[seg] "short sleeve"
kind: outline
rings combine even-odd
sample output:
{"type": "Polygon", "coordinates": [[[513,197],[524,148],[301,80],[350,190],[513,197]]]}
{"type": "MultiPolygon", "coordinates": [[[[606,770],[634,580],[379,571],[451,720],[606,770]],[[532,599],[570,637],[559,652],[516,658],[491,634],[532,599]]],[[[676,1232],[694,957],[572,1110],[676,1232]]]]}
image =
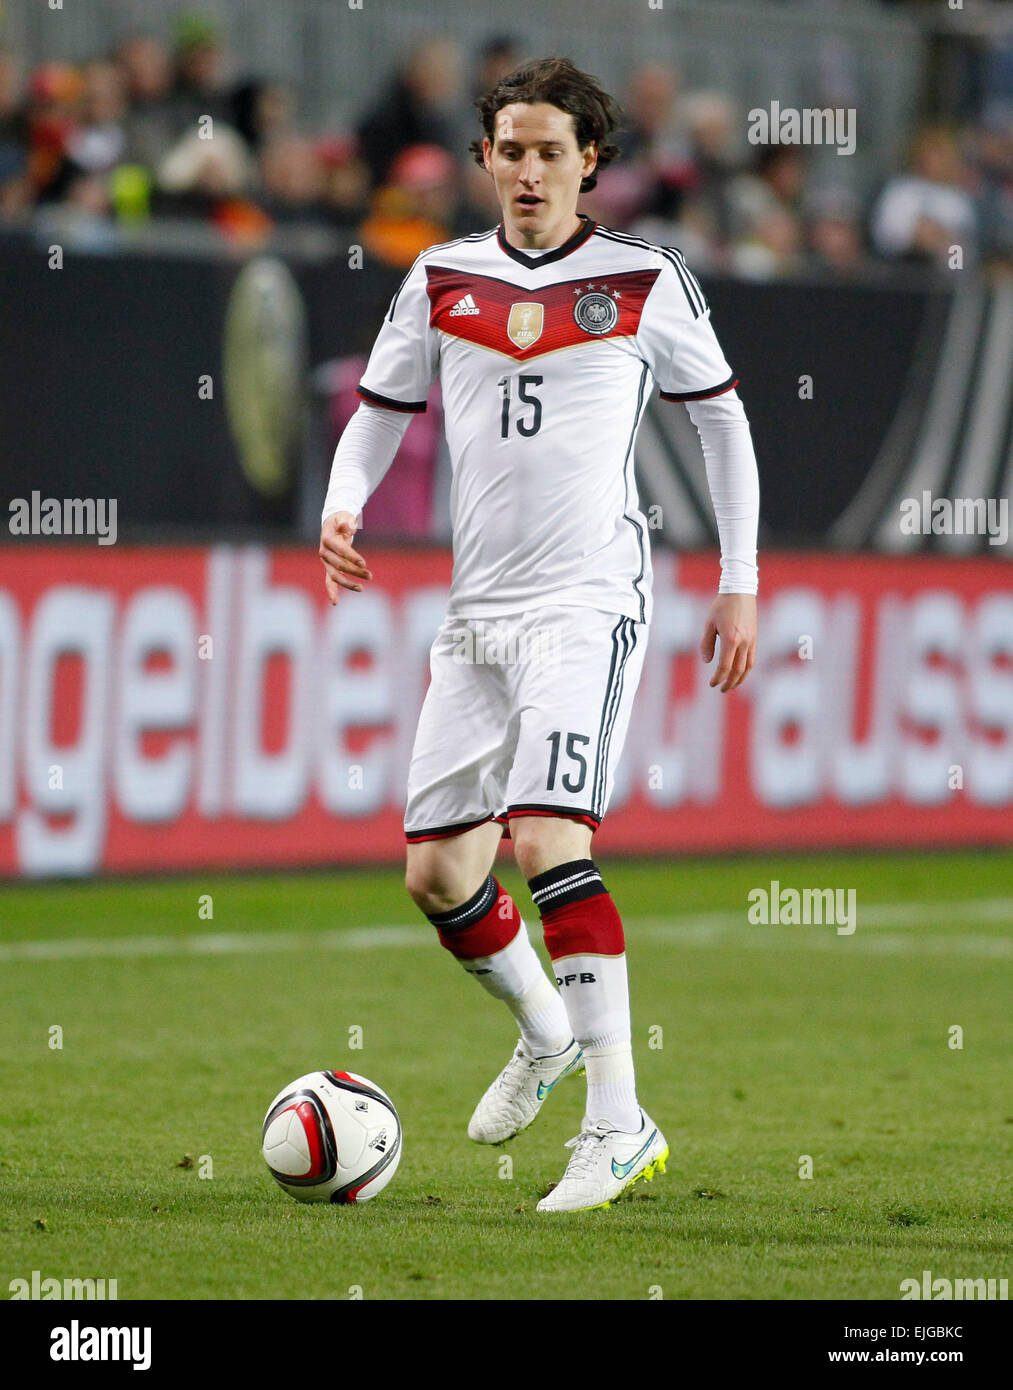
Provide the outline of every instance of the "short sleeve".
{"type": "Polygon", "coordinates": [[[671,401],[691,401],[707,399],[730,390],[737,384],[737,378],[724,357],[710,321],[710,308],[698,283],[679,252],[674,249],[659,248],[664,265],[644,306],[638,334],[641,352],[659,387],[663,399],[671,401]]]}
{"type": "Polygon", "coordinates": [[[358,388],[358,395],[371,404],[403,412],[422,412],[426,410],[426,400],[438,367],[439,355],[439,336],[429,323],[430,307],[424,263],[420,257],[409,272],[393,299],[375,342],[358,388]]]}

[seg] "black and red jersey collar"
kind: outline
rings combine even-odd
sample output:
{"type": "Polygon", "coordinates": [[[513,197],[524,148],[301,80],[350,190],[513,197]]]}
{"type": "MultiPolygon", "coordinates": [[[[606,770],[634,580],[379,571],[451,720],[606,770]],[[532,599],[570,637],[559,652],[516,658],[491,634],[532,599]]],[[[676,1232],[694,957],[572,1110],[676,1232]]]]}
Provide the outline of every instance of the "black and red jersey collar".
{"type": "Polygon", "coordinates": [[[558,247],[537,256],[532,256],[511,245],[507,240],[503,223],[499,224],[497,231],[497,238],[499,246],[510,258],[527,267],[532,269],[555,262],[570,254],[585,242],[593,233],[597,224],[583,213],[579,213],[582,224],[568,240],[558,247]]]}

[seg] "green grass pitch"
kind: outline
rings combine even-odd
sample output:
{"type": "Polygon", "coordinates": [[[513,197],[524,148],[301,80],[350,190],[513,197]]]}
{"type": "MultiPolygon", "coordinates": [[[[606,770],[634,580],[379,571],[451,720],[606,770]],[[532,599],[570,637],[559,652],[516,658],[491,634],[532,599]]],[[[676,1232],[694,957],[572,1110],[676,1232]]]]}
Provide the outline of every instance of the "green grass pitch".
{"type": "MultiPolygon", "coordinates": [[[[602,862],[604,878],[626,920],[639,1092],[672,1147],[667,1173],[607,1211],[540,1217],[534,1205],[566,1165],[565,1141],[580,1129],[584,1080],[568,1080],[550,1097],[534,1127],[501,1148],[471,1144],[465,1130],[474,1102],[513,1050],[513,1020],[453,962],[407,898],[399,871],[3,887],[0,912],[0,1297],[15,1278],[116,1278],[120,1299],[450,1299],[898,1299],[903,1278],[1010,1276],[1011,1010],[1013,856],[1004,852],[602,862]],[[297,1205],[273,1183],[259,1155],[259,1126],[268,1101],[290,1079],[315,1068],[354,1069],[390,1091],[405,1125],[404,1160],[390,1188],[361,1209],[297,1205]],[[825,926],[749,926],[746,893],[775,879],[785,886],[855,888],[859,923],[850,937],[825,926]],[[200,897],[211,894],[214,919],[199,917],[200,897]]],[[[538,926],[524,884],[509,858],[496,870],[530,923],[538,926]]]]}

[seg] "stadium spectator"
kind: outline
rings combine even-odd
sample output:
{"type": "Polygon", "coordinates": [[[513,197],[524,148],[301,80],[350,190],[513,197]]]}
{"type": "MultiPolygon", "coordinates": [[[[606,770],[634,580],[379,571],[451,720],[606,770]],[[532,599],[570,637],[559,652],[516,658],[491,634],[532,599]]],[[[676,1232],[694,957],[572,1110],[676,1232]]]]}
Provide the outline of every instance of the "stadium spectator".
{"type": "Polygon", "coordinates": [[[871,231],[874,247],[884,257],[946,267],[951,245],[961,246],[965,265],[975,258],[977,233],[974,202],[968,190],[969,171],[960,158],[957,142],[949,131],[938,125],[926,125],[916,135],[912,149],[909,172],[887,180],[872,212],[871,231]]]}
{"type": "Polygon", "coordinates": [[[437,145],[449,152],[455,152],[454,113],[462,86],[460,49],[453,39],[435,38],[423,43],[413,50],[395,75],[391,84],[361,122],[357,132],[362,156],[368,166],[374,186],[383,185],[398,153],[413,144],[437,145]]]}
{"type": "Polygon", "coordinates": [[[477,101],[499,83],[501,79],[522,63],[525,53],[516,37],[503,34],[491,37],[484,42],[479,50],[476,74],[471,86],[472,99],[477,101]]]}
{"type": "Polygon", "coordinates": [[[263,150],[259,159],[260,189],[258,201],[274,222],[326,222],[328,218],[324,202],[326,176],[316,143],[306,136],[286,135],[272,140],[263,150]]]}
{"type": "Polygon", "coordinates": [[[730,193],[732,182],[738,174],[740,162],[736,142],[736,112],[733,104],[724,94],[714,91],[699,91],[686,96],[683,102],[683,115],[689,143],[689,155],[694,171],[691,195],[696,208],[693,215],[697,225],[706,226],[717,257],[732,239],[733,232],[733,212],[730,193]]]}
{"type": "Polygon", "coordinates": [[[193,128],[201,117],[210,115],[216,123],[228,123],[232,115],[227,74],[228,58],[220,32],[213,20],[197,15],[184,15],[176,25],[176,79],[170,103],[177,135],[183,134],[193,128]]]}
{"type": "Polygon", "coordinates": [[[793,277],[802,267],[803,231],[799,218],[785,205],[772,204],[756,215],[746,232],[735,242],[731,256],[731,268],[735,274],[747,279],[767,280],[793,277]]]}
{"type": "Polygon", "coordinates": [[[677,114],[680,80],[678,72],[672,66],[649,62],[637,69],[632,76],[623,104],[625,123],[615,136],[623,158],[627,162],[641,161],[651,165],[674,154],[685,155],[685,142],[681,134],[677,114]]]}
{"type": "Polygon", "coordinates": [[[158,171],[159,196],[158,210],[166,215],[194,218],[210,222],[227,241],[258,245],[269,236],[273,222],[249,194],[253,183],[254,163],[241,136],[227,125],[216,125],[213,141],[202,140],[196,131],[184,137],[163,160],[158,171]]]}
{"type": "Polygon", "coordinates": [[[104,171],[81,170],[68,163],[65,179],[65,190],[60,200],[48,202],[40,213],[37,224],[44,236],[57,240],[63,245],[92,253],[115,253],[120,243],[113,221],[108,176],[104,171]]]}
{"type": "Polygon", "coordinates": [[[753,169],[734,178],[727,187],[733,243],[729,263],[733,272],[748,278],[768,279],[796,273],[801,264],[804,235],[801,213],[802,195],[805,187],[806,169],[802,147],[795,145],[764,145],[759,148],[753,169]]]}
{"type": "Polygon", "coordinates": [[[83,88],[80,119],[67,136],[65,152],[73,170],[87,173],[106,172],[114,168],[122,159],[126,145],[125,120],[127,109],[126,85],[122,67],[111,61],[97,60],[86,64],[83,70],[83,88]]]}
{"type": "Polygon", "coordinates": [[[842,188],[829,188],[814,196],[811,202],[806,229],[807,249],[811,268],[821,274],[843,279],[853,277],[864,269],[867,260],[862,234],[860,204],[850,190],[842,188]]]}
{"type": "Polygon", "coordinates": [[[23,85],[21,69],[14,55],[6,49],[0,48],[0,221],[9,224],[18,223],[29,216],[34,200],[34,192],[28,170],[28,134],[23,101],[23,85]]]}
{"type": "Polygon", "coordinates": [[[123,122],[126,142],[124,154],[126,161],[154,170],[179,136],[172,98],[174,69],[167,45],[153,35],[137,34],[125,39],[116,50],[116,59],[124,75],[128,108],[123,122]]]}
{"type": "Polygon", "coordinates": [[[65,189],[65,181],[61,181],[65,168],[67,143],[76,128],[84,85],[79,71],[71,65],[62,63],[48,63],[37,69],[31,78],[27,111],[27,124],[29,151],[29,172],[36,197],[41,200],[61,197],[65,189]]]}
{"type": "MultiPolygon", "coordinates": [[[[472,75],[469,84],[470,104],[462,104],[459,110],[454,132],[454,152],[466,149],[474,134],[476,105],[485,94],[499,83],[501,79],[521,64],[525,58],[525,50],[517,37],[502,33],[488,37],[480,46],[471,69],[472,75]]],[[[474,170],[475,164],[470,160],[462,162],[459,172],[464,187],[462,191],[462,208],[474,209],[470,196],[472,181],[469,177],[469,164],[474,170]]],[[[483,220],[482,229],[498,222],[500,214],[497,202],[494,217],[483,220]]],[[[479,230],[478,226],[469,225],[468,230],[479,230]]]]}
{"type": "Polygon", "coordinates": [[[455,233],[458,210],[459,184],[457,167],[452,157],[438,145],[418,145],[402,151],[392,165],[388,181],[374,196],[371,213],[359,230],[364,249],[388,265],[407,268],[426,247],[449,239],[455,233]]]}
{"type": "Polygon", "coordinates": [[[678,129],[676,108],[679,86],[678,74],[671,67],[651,63],[638,68],[632,76],[624,103],[624,125],[614,135],[622,156],[599,175],[596,189],[582,204],[591,216],[609,225],[624,227],[641,218],[674,222],[678,217],[683,192],[690,175],[686,158],[685,142],[678,129]]]}
{"type": "Polygon", "coordinates": [[[196,130],[185,136],[168,153],[158,168],[159,185],[167,194],[182,197],[198,192],[213,197],[242,193],[251,185],[253,162],[240,136],[228,126],[218,126],[213,140],[203,140],[196,130]]]}
{"type": "Polygon", "coordinates": [[[295,106],[294,95],[289,87],[279,82],[253,78],[242,82],[230,95],[230,123],[243,137],[252,151],[258,154],[275,138],[292,133],[295,106]]]}
{"type": "Polygon", "coordinates": [[[22,74],[19,63],[10,51],[0,47],[0,150],[11,147],[23,151],[27,149],[27,130],[24,111],[22,74]]]}
{"type": "Polygon", "coordinates": [[[751,236],[761,218],[771,211],[784,211],[798,216],[806,178],[805,158],[801,146],[784,144],[766,144],[758,147],[752,170],[738,175],[731,183],[728,191],[732,220],[732,233],[737,239],[751,236]]]}
{"type": "Polygon", "coordinates": [[[979,126],[970,133],[970,160],[977,180],[975,194],[982,258],[992,270],[1008,274],[1013,273],[1013,101],[1008,105],[1002,102],[993,102],[987,107],[979,126]]]}
{"type": "Polygon", "coordinates": [[[357,226],[368,216],[370,182],[369,171],[359,155],[357,142],[353,136],[333,136],[322,139],[318,146],[318,154],[324,173],[324,187],[323,202],[327,217],[334,226],[343,229],[357,226]]]}
{"type": "Polygon", "coordinates": [[[493,181],[488,172],[481,168],[473,161],[469,161],[460,172],[461,198],[457,230],[460,235],[486,230],[498,224],[502,216],[493,181]]]}
{"type": "Polygon", "coordinates": [[[163,103],[167,101],[173,88],[174,74],[173,62],[167,44],[153,34],[137,33],[122,40],[115,50],[115,59],[123,72],[128,100],[137,108],[152,103],[163,103]]]}
{"type": "Polygon", "coordinates": [[[697,196],[689,196],[680,204],[680,214],[677,220],[650,216],[639,217],[627,224],[634,234],[661,245],[677,246],[696,269],[702,271],[728,268],[729,250],[720,239],[707,204],[697,196]]]}
{"type": "Polygon", "coordinates": [[[733,106],[721,93],[703,91],[687,95],[680,104],[680,118],[685,140],[684,153],[671,154],[667,163],[658,163],[652,195],[639,215],[629,219],[634,233],[661,244],[677,245],[698,270],[730,269],[733,218],[729,190],[737,171],[734,143],[735,115],[733,106]]]}
{"type": "Polygon", "coordinates": [[[10,228],[29,222],[34,205],[34,191],[25,154],[14,146],[0,148],[0,222],[10,228]]]}

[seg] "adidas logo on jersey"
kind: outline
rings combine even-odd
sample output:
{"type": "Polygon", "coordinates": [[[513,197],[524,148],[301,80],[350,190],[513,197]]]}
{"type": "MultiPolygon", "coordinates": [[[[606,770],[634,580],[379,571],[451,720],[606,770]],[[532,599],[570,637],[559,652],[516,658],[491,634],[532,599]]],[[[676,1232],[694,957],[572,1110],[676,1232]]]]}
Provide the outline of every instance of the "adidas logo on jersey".
{"type": "Polygon", "coordinates": [[[473,297],[470,293],[464,296],[453,306],[449,312],[449,316],[477,315],[481,312],[479,308],[475,303],[473,297]]]}

